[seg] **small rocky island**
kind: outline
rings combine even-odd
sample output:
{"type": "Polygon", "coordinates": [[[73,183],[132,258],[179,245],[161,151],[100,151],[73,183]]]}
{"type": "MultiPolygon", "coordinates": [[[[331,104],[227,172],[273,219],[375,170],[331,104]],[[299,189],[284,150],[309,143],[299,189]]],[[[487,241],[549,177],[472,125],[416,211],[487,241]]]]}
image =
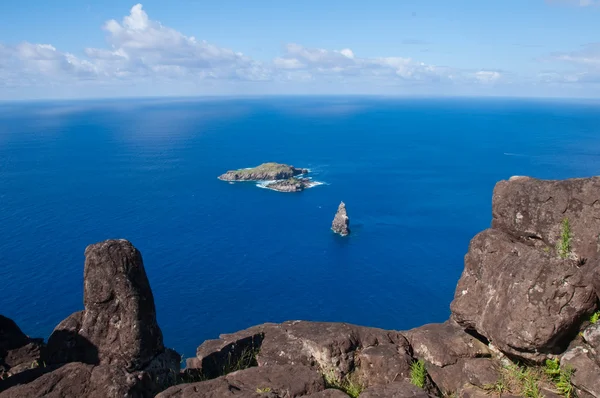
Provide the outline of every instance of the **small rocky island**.
{"type": "Polygon", "coordinates": [[[297,168],[293,166],[271,162],[269,163],[264,163],[256,167],[236,170],[231,170],[218,177],[220,180],[232,182],[241,181],[248,181],[261,182],[260,187],[282,192],[298,192],[320,184],[305,177],[300,177],[310,172],[304,168],[297,168]]]}
{"type": "Polygon", "coordinates": [[[236,170],[230,170],[218,177],[220,180],[227,181],[262,181],[285,180],[292,178],[296,176],[308,173],[309,169],[297,168],[284,164],[271,162],[267,163],[264,163],[256,167],[236,170]]]}
{"type": "Polygon", "coordinates": [[[342,236],[346,236],[350,233],[349,224],[349,218],[347,214],[345,203],[341,202],[339,206],[333,221],[331,230],[336,233],[342,236]]]}
{"type": "Polygon", "coordinates": [[[263,185],[266,188],[276,190],[282,192],[298,192],[302,191],[306,188],[312,187],[314,183],[310,179],[306,178],[299,178],[294,177],[284,180],[279,180],[267,183],[263,185]]]}

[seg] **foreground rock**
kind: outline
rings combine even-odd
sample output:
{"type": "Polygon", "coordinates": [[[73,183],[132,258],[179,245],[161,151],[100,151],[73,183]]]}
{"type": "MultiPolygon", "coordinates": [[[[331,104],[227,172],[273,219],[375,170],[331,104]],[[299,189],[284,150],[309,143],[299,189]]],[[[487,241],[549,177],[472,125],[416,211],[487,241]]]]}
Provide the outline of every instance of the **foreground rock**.
{"type": "Polygon", "coordinates": [[[0,397],[25,397],[50,395],[61,397],[95,396],[100,397],[150,396],[174,383],[178,373],[180,356],[172,350],[165,349],[160,329],[157,324],[153,297],[139,251],[129,242],[124,240],[110,240],[89,246],[85,251],[84,288],[84,310],[73,314],[58,325],[50,337],[44,357],[44,368],[24,380],[27,384],[16,385],[10,378],[6,380],[10,386],[0,397]]]}
{"type": "Polygon", "coordinates": [[[23,371],[40,365],[41,352],[44,347],[42,339],[32,339],[24,334],[14,321],[4,316],[0,315],[0,380],[4,379],[17,374],[23,371]]]}
{"type": "Polygon", "coordinates": [[[451,305],[452,317],[463,327],[477,332],[503,352],[514,357],[542,362],[548,355],[562,353],[577,333],[582,322],[597,306],[598,292],[593,282],[598,270],[598,235],[600,228],[600,180],[596,178],[559,181],[543,181],[522,177],[498,183],[493,194],[494,219],[492,228],[477,235],[471,242],[465,261],[465,268],[456,289],[454,300],[451,305]],[[561,238],[563,221],[566,215],[570,225],[570,251],[563,256],[556,250],[557,243],[561,238]]]}
{"type": "Polygon", "coordinates": [[[48,347],[50,363],[60,363],[77,361],[92,364],[114,364],[132,370],[139,370],[149,364],[156,356],[165,351],[161,332],[156,321],[156,314],[153,296],[144,268],[140,252],[129,242],[122,240],[111,240],[88,246],[85,252],[86,257],[84,272],[84,311],[73,314],[58,326],[49,338],[48,347]]]}
{"type": "Polygon", "coordinates": [[[156,398],[192,398],[261,397],[296,397],[305,396],[325,390],[325,383],[322,375],[316,371],[304,366],[280,365],[265,367],[255,367],[237,371],[215,379],[203,382],[186,384],[172,387],[159,394],[156,398]]]}
{"type": "Polygon", "coordinates": [[[121,397],[140,398],[147,397],[149,392],[153,390],[153,383],[149,375],[142,372],[130,373],[121,368],[107,365],[96,366],[82,363],[70,363],[42,375],[31,382],[11,388],[0,394],[1,398],[37,398],[45,397],[68,398],[91,397],[121,397]]]}
{"type": "Polygon", "coordinates": [[[345,203],[341,202],[339,206],[335,216],[333,220],[331,229],[336,233],[342,236],[346,236],[350,233],[349,224],[349,218],[347,214],[345,203]]]}
{"type": "MultiPolygon", "coordinates": [[[[402,332],[335,323],[293,321],[280,324],[265,324],[203,342],[177,381],[185,383],[173,386],[179,367],[179,355],[164,348],[161,332],[156,322],[154,302],[139,252],[128,241],[106,241],[86,249],[84,310],[71,315],[57,326],[46,346],[29,346],[33,343],[12,321],[0,316],[0,364],[7,379],[0,381],[0,397],[149,397],[159,392],[159,397],[295,397],[332,398],[350,396],[373,397],[428,397],[432,396],[487,397],[498,383],[516,393],[525,393],[525,386],[504,384],[509,360],[523,360],[530,365],[550,357],[559,358],[562,369],[573,366],[572,382],[579,397],[600,397],[600,326],[589,315],[598,309],[600,294],[600,189],[598,178],[561,181],[542,181],[521,177],[498,183],[494,191],[492,228],[474,236],[465,259],[465,266],[451,305],[451,320],[402,332]],[[25,370],[22,364],[39,357],[45,366],[25,370]]],[[[346,209],[342,202],[331,229],[346,236],[349,231],[346,209]]],[[[554,387],[547,382],[533,381],[546,398],[558,397],[554,387]]]]}
{"type": "Polygon", "coordinates": [[[261,181],[282,180],[286,180],[299,175],[308,173],[308,169],[297,168],[284,164],[272,163],[265,163],[253,168],[235,170],[231,170],[218,177],[220,180],[227,181],[261,181]]]}

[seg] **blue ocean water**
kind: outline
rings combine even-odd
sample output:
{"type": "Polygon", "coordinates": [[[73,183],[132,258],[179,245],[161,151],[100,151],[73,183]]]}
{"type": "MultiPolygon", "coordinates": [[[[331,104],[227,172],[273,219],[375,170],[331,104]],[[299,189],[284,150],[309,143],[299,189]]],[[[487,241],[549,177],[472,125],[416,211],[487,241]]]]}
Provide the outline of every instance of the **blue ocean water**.
{"type": "Polygon", "coordinates": [[[349,97],[252,99],[160,99],[0,104],[0,313],[13,318],[29,335],[47,337],[55,325],[72,312],[82,309],[83,253],[86,245],[109,238],[128,238],[141,250],[155,298],[159,321],[167,345],[191,357],[203,340],[261,323],[298,319],[347,322],[400,330],[446,319],[470,238],[490,224],[492,188],[497,181],[517,174],[556,179],[600,174],[600,103],[591,101],[545,101],[502,99],[394,99],[349,97]],[[282,162],[312,169],[314,178],[327,184],[291,195],[257,188],[253,183],[229,184],[215,178],[228,169],[254,166],[266,161],[282,162]],[[328,228],[341,200],[347,203],[353,234],[346,239],[333,235],[328,228]]]}

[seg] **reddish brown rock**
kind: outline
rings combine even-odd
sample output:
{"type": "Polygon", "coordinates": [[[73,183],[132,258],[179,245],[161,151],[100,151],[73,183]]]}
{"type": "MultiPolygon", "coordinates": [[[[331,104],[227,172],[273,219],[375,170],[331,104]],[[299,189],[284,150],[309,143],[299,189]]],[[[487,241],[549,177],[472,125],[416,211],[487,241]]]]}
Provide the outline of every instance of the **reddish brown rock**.
{"type": "Polygon", "coordinates": [[[44,345],[42,339],[31,339],[21,331],[14,321],[4,316],[0,315],[0,380],[5,379],[23,371],[29,369],[39,366],[44,345]]]}
{"type": "Polygon", "coordinates": [[[77,388],[93,392],[97,397],[121,396],[128,391],[134,395],[149,396],[174,383],[180,368],[180,355],[164,347],[160,329],[157,324],[153,297],[140,254],[129,241],[122,240],[111,240],[88,246],[85,252],[86,257],[84,275],[84,310],[73,314],[61,322],[55,329],[49,339],[44,361],[49,367],[43,376],[35,372],[23,382],[31,382],[25,386],[10,388],[14,397],[29,391],[26,386],[35,385],[39,387],[43,383],[55,384],[53,391],[64,391],[64,396],[77,396],[77,388]],[[72,387],[68,386],[69,379],[74,383],[72,387]],[[73,374],[65,373],[69,369],[73,369],[73,374]],[[106,388],[105,395],[100,394],[106,388]],[[116,384],[109,384],[110,379],[116,384]],[[34,377],[40,378],[32,382],[34,377]]]}
{"type": "Polygon", "coordinates": [[[132,370],[140,370],[164,350],[161,331],[157,324],[153,295],[145,271],[140,253],[130,242],[123,240],[111,240],[88,246],[85,252],[86,257],[84,273],[84,311],[73,314],[58,325],[48,340],[49,362],[54,363],[78,361],[90,364],[114,364],[132,370]]]}
{"type": "Polygon", "coordinates": [[[274,366],[254,367],[234,372],[218,378],[202,382],[179,385],[170,388],[157,395],[157,398],[201,398],[252,397],[290,398],[304,396],[319,392],[325,389],[324,377],[316,370],[300,365],[272,365],[274,366]]]}
{"type": "Polygon", "coordinates": [[[367,378],[366,383],[371,379],[386,380],[400,372],[399,378],[406,374],[410,356],[408,340],[399,332],[363,327],[342,323],[332,323],[292,321],[279,324],[265,324],[232,334],[222,335],[219,340],[210,340],[205,342],[198,348],[196,357],[187,361],[188,370],[198,369],[211,376],[223,367],[225,359],[237,360],[244,351],[257,350],[256,365],[261,366],[282,365],[286,364],[295,365],[299,364],[317,369],[324,373],[330,373],[339,381],[351,373],[361,362],[375,365],[368,370],[357,372],[367,378]],[[368,347],[393,346],[394,357],[382,358],[378,349],[368,350],[368,347]],[[393,364],[392,369],[384,368],[384,364],[393,364]],[[365,350],[367,354],[361,355],[365,350]]]}
{"type": "Polygon", "coordinates": [[[336,389],[331,389],[331,388],[320,392],[312,394],[306,397],[315,398],[347,398],[350,396],[340,390],[336,389]]]}
{"type": "Polygon", "coordinates": [[[360,395],[361,398],[401,398],[420,397],[425,398],[434,397],[434,395],[430,395],[423,390],[405,381],[401,381],[383,385],[378,385],[365,389],[360,395]]]}
{"type": "Polygon", "coordinates": [[[590,351],[587,347],[578,346],[571,349],[561,357],[561,365],[565,366],[567,365],[572,367],[575,371],[571,379],[574,386],[583,391],[595,397],[600,397],[600,364],[595,361],[594,360],[590,351]]]}
{"type": "Polygon", "coordinates": [[[471,242],[468,253],[465,258],[465,268],[459,281],[451,307],[453,319],[465,328],[474,330],[484,336],[502,351],[510,355],[541,362],[548,354],[561,354],[577,331],[582,319],[596,307],[596,296],[593,287],[589,283],[590,265],[577,266],[572,260],[564,260],[525,244],[500,230],[491,229],[478,234],[471,242]]]}
{"type": "Polygon", "coordinates": [[[390,383],[395,381],[408,380],[410,377],[410,367],[413,360],[410,354],[410,349],[409,345],[379,344],[381,345],[367,347],[359,351],[355,355],[355,365],[356,369],[355,374],[365,387],[373,385],[390,383]]]}
{"type": "Polygon", "coordinates": [[[416,357],[421,358],[434,365],[442,367],[456,363],[461,358],[490,357],[491,353],[487,346],[472,336],[464,332],[462,328],[452,321],[448,321],[440,324],[429,324],[408,331],[405,334],[409,341],[416,357]]]}
{"type": "Polygon", "coordinates": [[[124,397],[137,398],[147,397],[148,386],[151,382],[147,375],[140,373],[130,373],[118,367],[107,365],[97,366],[79,363],[69,363],[51,372],[42,375],[29,383],[12,387],[0,394],[0,398],[76,398],[87,397],[120,398],[124,397]]]}
{"type": "Polygon", "coordinates": [[[561,222],[568,217],[573,237],[572,243],[573,253],[579,257],[590,260],[598,257],[600,247],[600,177],[559,180],[542,180],[526,177],[514,177],[507,181],[501,181],[496,184],[493,195],[492,213],[493,213],[492,227],[506,232],[534,243],[542,243],[550,248],[554,249],[561,235],[561,222]]]}

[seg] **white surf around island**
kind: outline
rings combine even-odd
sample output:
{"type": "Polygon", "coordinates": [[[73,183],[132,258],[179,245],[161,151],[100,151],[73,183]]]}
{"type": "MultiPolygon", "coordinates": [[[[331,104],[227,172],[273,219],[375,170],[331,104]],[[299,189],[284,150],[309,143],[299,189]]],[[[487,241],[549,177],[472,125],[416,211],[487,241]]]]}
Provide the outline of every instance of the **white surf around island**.
{"type": "MultiPolygon", "coordinates": [[[[260,188],[267,189],[274,191],[288,193],[280,190],[269,187],[269,185],[279,181],[286,181],[284,180],[265,180],[263,181],[252,181],[250,182],[255,182],[255,185],[260,188]]],[[[308,181],[305,187],[305,189],[307,189],[326,184],[325,182],[318,181],[314,181],[313,182],[312,177],[303,177],[301,178],[305,178],[310,181],[308,181]]],[[[296,177],[300,177],[303,175],[300,175],[296,177]]]]}

